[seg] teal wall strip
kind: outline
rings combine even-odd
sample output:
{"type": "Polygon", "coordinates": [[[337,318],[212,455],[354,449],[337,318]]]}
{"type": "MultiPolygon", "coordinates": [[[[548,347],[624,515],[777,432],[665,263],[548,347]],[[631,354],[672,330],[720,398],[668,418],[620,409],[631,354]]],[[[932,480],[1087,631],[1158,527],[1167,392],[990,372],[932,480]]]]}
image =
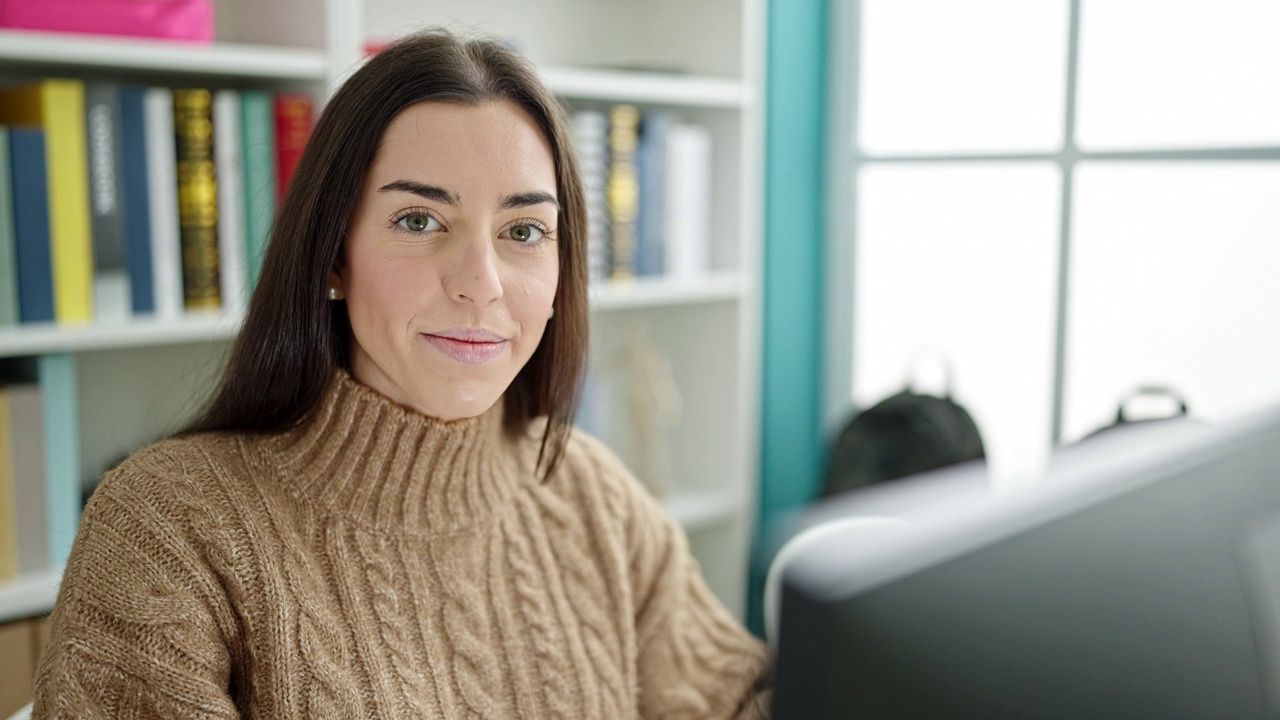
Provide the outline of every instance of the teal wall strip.
{"type": "Polygon", "coordinates": [[[763,374],[760,510],[752,562],[748,612],[749,626],[759,635],[762,629],[761,603],[765,574],[789,514],[807,505],[816,494],[824,456],[821,416],[824,234],[827,0],[769,0],[766,116],[763,374]]]}

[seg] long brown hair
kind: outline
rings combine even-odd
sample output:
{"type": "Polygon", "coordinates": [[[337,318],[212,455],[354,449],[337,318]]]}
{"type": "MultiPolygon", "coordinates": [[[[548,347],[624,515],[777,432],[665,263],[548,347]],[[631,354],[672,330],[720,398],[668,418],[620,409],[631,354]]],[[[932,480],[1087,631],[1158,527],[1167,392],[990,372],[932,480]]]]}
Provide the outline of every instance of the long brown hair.
{"type": "Polygon", "coordinates": [[[533,418],[547,416],[538,462],[549,474],[561,458],[569,433],[586,363],[588,328],[585,253],[586,214],[582,189],[561,108],[524,58],[493,40],[463,40],[447,32],[429,31],[408,36],[375,55],[332,96],[317,123],[274,221],[261,275],[218,388],[204,409],[180,434],[214,431],[276,433],[310,422],[337,368],[349,368],[350,325],[344,305],[327,300],[328,273],[337,261],[368,170],[390,120],[408,106],[428,100],[472,105],[508,100],[530,115],[545,134],[553,151],[559,204],[559,282],[554,300],[555,314],[534,354],[504,394],[506,431],[524,433],[533,418]]]}

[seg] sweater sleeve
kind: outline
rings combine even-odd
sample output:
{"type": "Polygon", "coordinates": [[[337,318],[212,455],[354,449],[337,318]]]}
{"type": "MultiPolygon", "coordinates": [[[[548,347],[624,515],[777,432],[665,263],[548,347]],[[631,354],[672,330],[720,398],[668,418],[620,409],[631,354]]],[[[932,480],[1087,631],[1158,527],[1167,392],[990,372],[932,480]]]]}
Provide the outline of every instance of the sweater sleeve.
{"type": "Polygon", "coordinates": [[[37,671],[33,718],[132,718],[138,720],[166,718],[235,718],[239,716],[229,695],[230,657],[226,640],[232,618],[225,602],[219,602],[219,584],[209,562],[211,552],[192,541],[193,532],[173,495],[145,478],[122,477],[119,471],[100,485],[85,512],[64,575],[51,620],[51,634],[37,671]]]}
{"type": "Polygon", "coordinates": [[[738,623],[708,589],[680,526],[633,480],[629,480],[632,511],[629,527],[632,581],[636,596],[640,711],[643,718],[680,718],[753,720],[767,717],[770,695],[768,685],[770,660],[767,648],[738,623]]]}

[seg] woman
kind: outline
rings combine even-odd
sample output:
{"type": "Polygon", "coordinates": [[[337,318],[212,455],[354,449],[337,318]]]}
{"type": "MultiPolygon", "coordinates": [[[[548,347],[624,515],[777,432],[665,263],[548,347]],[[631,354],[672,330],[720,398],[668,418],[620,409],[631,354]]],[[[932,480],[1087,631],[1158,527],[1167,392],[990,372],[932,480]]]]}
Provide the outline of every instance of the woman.
{"type": "Polygon", "coordinates": [[[276,220],[262,277],[221,384],[203,415],[178,436],[139,452],[106,477],[86,510],[61,589],[36,684],[35,718],[228,718],[482,717],[487,718],[726,718],[764,715],[766,653],[710,596],[678,530],[608,451],[570,426],[586,353],[585,216],[581,187],[558,106],[522,60],[496,43],[423,33],[375,56],[336,93],[319,121],[276,220]]]}

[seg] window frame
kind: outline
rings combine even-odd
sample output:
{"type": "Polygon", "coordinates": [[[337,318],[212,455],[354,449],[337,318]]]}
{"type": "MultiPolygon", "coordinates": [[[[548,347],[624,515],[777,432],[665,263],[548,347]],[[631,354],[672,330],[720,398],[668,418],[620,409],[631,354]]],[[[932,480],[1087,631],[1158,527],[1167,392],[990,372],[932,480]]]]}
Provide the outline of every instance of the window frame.
{"type": "Polygon", "coordinates": [[[854,409],[853,390],[856,371],[854,333],[854,283],[857,248],[858,175],[864,166],[875,164],[991,163],[1048,162],[1056,166],[1061,175],[1058,231],[1058,275],[1053,356],[1051,447],[1060,445],[1065,407],[1065,366],[1070,284],[1071,221],[1077,165],[1095,161],[1163,162],[1280,161],[1280,146],[1242,146],[1201,149],[1081,150],[1076,143],[1081,6],[1084,0],[1068,0],[1069,8],[1063,134],[1060,149],[1050,152],[1000,152],[947,154],[867,155],[858,146],[861,69],[858,64],[862,40],[862,0],[830,0],[827,136],[825,263],[823,429],[832,438],[854,409]]]}

